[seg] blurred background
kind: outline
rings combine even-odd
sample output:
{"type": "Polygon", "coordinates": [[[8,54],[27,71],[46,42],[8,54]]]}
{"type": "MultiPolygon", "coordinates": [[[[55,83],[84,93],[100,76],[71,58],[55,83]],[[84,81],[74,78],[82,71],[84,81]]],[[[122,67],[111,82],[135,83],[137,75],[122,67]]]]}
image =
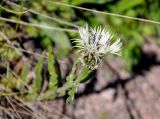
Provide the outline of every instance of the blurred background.
{"type": "Polygon", "coordinates": [[[0,115],[2,119],[28,119],[32,118],[57,119],[138,119],[159,119],[160,115],[160,85],[160,80],[159,76],[160,72],[160,0],[72,0],[1,0],[0,3],[0,94],[0,115]],[[48,73],[46,67],[48,61],[46,57],[46,53],[50,47],[53,49],[56,62],[56,71],[62,85],[71,70],[73,63],[76,59],[76,50],[72,48],[75,44],[71,40],[75,38],[80,38],[78,31],[78,27],[83,27],[87,22],[89,26],[94,27],[101,26],[113,32],[116,38],[121,38],[124,43],[122,50],[122,56],[120,57],[108,55],[103,59],[103,63],[97,70],[95,75],[92,79],[85,83],[80,85],[73,102],[69,104],[65,103],[66,96],[61,96],[56,98],[51,95],[43,96],[40,98],[34,96],[49,90],[47,89],[48,81],[48,73]],[[26,90],[33,88],[38,92],[28,95],[26,90]],[[38,77],[38,81],[34,80],[38,77]]]}

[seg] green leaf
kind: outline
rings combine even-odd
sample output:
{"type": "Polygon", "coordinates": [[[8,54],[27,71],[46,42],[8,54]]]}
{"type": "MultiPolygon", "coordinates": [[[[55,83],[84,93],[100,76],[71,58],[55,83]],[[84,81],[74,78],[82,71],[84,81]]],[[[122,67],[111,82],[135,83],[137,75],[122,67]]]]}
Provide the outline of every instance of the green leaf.
{"type": "Polygon", "coordinates": [[[73,85],[71,89],[69,90],[68,95],[69,95],[66,100],[67,103],[69,103],[73,101],[74,99],[75,94],[77,91],[78,86],[77,85],[73,85]]]}
{"type": "Polygon", "coordinates": [[[116,4],[117,5],[113,7],[115,8],[113,8],[115,12],[119,12],[119,13],[129,9],[138,5],[143,4],[146,2],[143,0],[133,0],[128,2],[128,0],[121,0],[116,4]]]}
{"type": "Polygon", "coordinates": [[[71,45],[67,35],[63,32],[59,31],[54,31],[52,34],[55,42],[57,45],[58,51],[57,49],[56,56],[64,56],[68,54],[71,49],[71,45]]]}
{"type": "Polygon", "coordinates": [[[49,50],[48,59],[48,70],[50,75],[49,84],[49,90],[51,90],[55,91],[57,89],[58,85],[58,81],[57,76],[54,65],[55,65],[55,61],[53,53],[50,51],[49,50]]]}
{"type": "Polygon", "coordinates": [[[95,71],[96,70],[89,70],[88,68],[84,67],[79,75],[76,80],[76,82],[77,82],[83,83],[89,80],[89,78],[90,80],[92,76],[93,78],[95,71]]]}
{"type": "Polygon", "coordinates": [[[16,89],[14,88],[19,89],[21,85],[21,84],[20,80],[15,78],[13,74],[12,74],[9,70],[7,75],[9,75],[7,77],[9,78],[7,79],[2,80],[2,83],[5,88],[6,91],[12,90],[13,88],[16,89]]]}
{"type": "MultiPolygon", "coordinates": [[[[51,30],[42,29],[40,33],[41,33],[42,36],[48,37],[51,41],[55,43],[56,50],[55,51],[55,55],[60,57],[68,55],[69,51],[71,50],[71,46],[70,41],[68,37],[65,32],[61,31],[51,30]]],[[[41,24],[49,26],[56,26],[56,24],[43,22],[40,22],[41,24]]]]}
{"type": "Polygon", "coordinates": [[[75,79],[76,77],[77,66],[76,68],[77,64],[77,62],[75,62],[72,68],[72,70],[70,74],[68,75],[66,79],[68,84],[72,83],[75,79]]]}
{"type": "Polygon", "coordinates": [[[29,74],[29,69],[27,64],[24,64],[24,65],[21,71],[20,77],[25,84],[26,84],[30,81],[27,79],[28,72],[29,74]]]}
{"type": "Polygon", "coordinates": [[[43,93],[41,96],[43,99],[54,99],[57,95],[56,91],[57,91],[59,85],[61,80],[61,74],[60,67],[58,63],[54,57],[51,46],[48,50],[49,50],[48,53],[48,70],[50,75],[49,79],[48,90],[44,92],[43,93]]]}
{"type": "Polygon", "coordinates": [[[35,98],[38,94],[38,92],[39,94],[41,89],[42,83],[42,74],[43,64],[44,60],[43,57],[39,57],[38,63],[36,65],[35,70],[36,78],[34,79],[32,87],[29,92],[29,99],[31,99],[35,98]]]}
{"type": "Polygon", "coordinates": [[[67,83],[68,85],[72,85],[68,92],[68,97],[66,101],[68,103],[72,102],[74,100],[74,96],[77,91],[78,85],[80,83],[82,83],[90,79],[93,75],[94,72],[95,74],[95,70],[93,71],[89,70],[89,69],[84,67],[81,71],[77,78],[76,79],[76,74],[75,73],[77,69],[76,64],[75,64],[72,69],[72,71],[68,77],[67,78],[67,83]]]}

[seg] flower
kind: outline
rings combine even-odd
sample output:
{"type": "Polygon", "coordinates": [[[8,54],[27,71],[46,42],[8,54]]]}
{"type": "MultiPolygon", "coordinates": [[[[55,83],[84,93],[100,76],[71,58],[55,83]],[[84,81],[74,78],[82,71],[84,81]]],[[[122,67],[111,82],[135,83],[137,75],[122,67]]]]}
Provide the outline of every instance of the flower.
{"type": "Polygon", "coordinates": [[[119,37],[112,45],[111,43],[111,39],[112,41],[113,36],[109,31],[100,27],[90,28],[86,23],[86,25],[85,27],[81,27],[79,28],[79,32],[81,39],[75,39],[75,41],[73,41],[77,43],[76,47],[80,48],[79,51],[81,54],[81,55],[80,59],[83,64],[84,65],[88,67],[89,69],[93,70],[97,68],[101,62],[103,56],[104,56],[109,52],[113,54],[120,55],[121,55],[121,52],[120,52],[122,45],[122,43],[119,37]]]}

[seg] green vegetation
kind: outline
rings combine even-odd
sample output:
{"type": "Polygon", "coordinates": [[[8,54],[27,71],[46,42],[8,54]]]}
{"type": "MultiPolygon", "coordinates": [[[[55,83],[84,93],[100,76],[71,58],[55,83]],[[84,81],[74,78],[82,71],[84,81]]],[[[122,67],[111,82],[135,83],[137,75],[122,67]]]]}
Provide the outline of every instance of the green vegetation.
{"type": "Polygon", "coordinates": [[[155,21],[160,21],[160,0],[154,0],[149,1],[145,0],[133,0],[128,2],[128,0],[61,0],[57,2],[50,0],[23,1],[15,3],[3,0],[0,6],[0,73],[0,82],[4,88],[1,93],[0,96],[13,95],[17,95],[23,99],[27,100],[44,99],[53,99],[59,96],[68,95],[67,102],[73,101],[75,93],[77,92],[78,84],[86,81],[93,76],[94,72],[84,68],[79,63],[75,51],[72,47],[77,44],[72,42],[72,38],[79,38],[78,29],[79,26],[83,26],[87,23],[92,27],[101,25],[101,26],[110,30],[115,33],[116,37],[120,37],[124,42],[121,59],[124,61],[126,69],[130,72],[132,72],[132,67],[137,65],[141,58],[140,50],[145,41],[145,38],[150,37],[154,38],[157,43],[160,44],[159,38],[160,30],[160,22],[152,22],[155,21]],[[62,71],[58,59],[62,59],[65,58],[70,58],[72,59],[73,67],[69,65],[69,70],[67,76],[62,76],[62,71]],[[142,19],[148,19],[154,21],[146,21],[142,19]],[[47,87],[43,86],[47,80],[47,87]],[[98,12],[93,10],[104,11],[102,12],[98,12]],[[89,10],[82,8],[88,8],[89,10]],[[135,19],[137,18],[143,18],[141,19],[135,19]],[[131,17],[124,17],[129,16],[131,17]]]}

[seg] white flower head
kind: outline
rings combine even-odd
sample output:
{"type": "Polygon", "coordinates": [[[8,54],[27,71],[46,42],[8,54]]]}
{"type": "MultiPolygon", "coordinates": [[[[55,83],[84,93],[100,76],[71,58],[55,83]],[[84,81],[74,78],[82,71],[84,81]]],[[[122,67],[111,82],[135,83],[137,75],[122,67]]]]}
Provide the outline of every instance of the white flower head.
{"type": "Polygon", "coordinates": [[[86,23],[86,25],[85,27],[81,27],[79,28],[79,32],[81,39],[75,39],[75,41],[73,41],[78,43],[78,45],[74,46],[80,48],[81,57],[80,58],[82,63],[90,69],[94,70],[95,69],[98,67],[101,62],[103,56],[104,56],[109,52],[113,54],[120,55],[121,53],[120,51],[122,46],[122,42],[118,39],[112,44],[111,45],[111,41],[113,37],[113,36],[109,31],[100,27],[90,28],[86,23]]]}

